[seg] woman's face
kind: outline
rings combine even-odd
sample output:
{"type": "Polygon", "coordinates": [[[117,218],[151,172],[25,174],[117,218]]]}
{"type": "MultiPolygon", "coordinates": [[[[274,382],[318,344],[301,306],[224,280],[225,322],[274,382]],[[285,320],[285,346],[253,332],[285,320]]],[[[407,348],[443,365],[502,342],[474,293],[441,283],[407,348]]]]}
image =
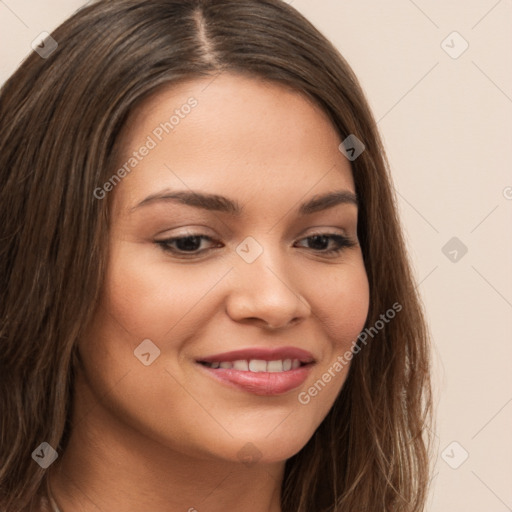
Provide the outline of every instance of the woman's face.
{"type": "Polygon", "coordinates": [[[349,162],[338,148],[341,140],[326,116],[303,96],[279,85],[225,72],[217,77],[187,82],[153,95],[136,110],[128,122],[118,174],[97,195],[113,194],[109,263],[102,298],[93,324],[79,345],[88,392],[101,406],[88,414],[105,413],[142,439],[149,437],[170,449],[190,456],[238,461],[280,462],[300,451],[330,410],[347,376],[349,361],[339,362],[363,328],[369,305],[368,281],[357,237],[357,204],[352,200],[355,190],[349,162]],[[311,202],[333,193],[326,201],[311,202]]]}

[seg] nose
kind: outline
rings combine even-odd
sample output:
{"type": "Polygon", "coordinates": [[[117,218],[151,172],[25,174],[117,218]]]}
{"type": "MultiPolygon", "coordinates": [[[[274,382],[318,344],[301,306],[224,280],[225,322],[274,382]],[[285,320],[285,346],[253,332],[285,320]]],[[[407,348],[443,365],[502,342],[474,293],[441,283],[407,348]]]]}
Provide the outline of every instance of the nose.
{"type": "Polygon", "coordinates": [[[232,284],[227,301],[227,313],[234,321],[258,323],[267,328],[276,329],[281,328],[304,321],[311,313],[311,309],[307,301],[300,293],[300,280],[291,273],[290,269],[286,270],[284,262],[279,263],[278,258],[271,256],[268,251],[264,251],[262,255],[253,262],[238,261],[236,266],[230,277],[232,284]]]}

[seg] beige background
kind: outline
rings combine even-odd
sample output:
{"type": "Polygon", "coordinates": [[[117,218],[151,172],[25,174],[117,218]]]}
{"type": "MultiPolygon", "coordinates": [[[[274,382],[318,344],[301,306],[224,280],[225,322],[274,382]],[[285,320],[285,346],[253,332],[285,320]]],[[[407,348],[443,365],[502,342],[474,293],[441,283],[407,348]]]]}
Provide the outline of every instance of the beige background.
{"type": "MultiPolygon", "coordinates": [[[[512,0],[477,0],[450,2],[439,0],[395,0],[384,2],[361,0],[291,0],[293,4],[337,45],[360,79],[372,107],[388,151],[409,247],[434,340],[437,407],[436,456],[428,511],[502,512],[512,510],[512,373],[510,369],[512,358],[512,190],[511,155],[512,139],[512,0]],[[443,247],[455,236],[458,246],[443,247]],[[462,256],[461,244],[468,248],[462,256]],[[458,56],[466,43],[470,46],[458,56]],[[465,451],[469,456],[461,465],[465,451]]],[[[81,0],[0,0],[0,83],[11,74],[30,49],[30,42],[43,31],[51,31],[85,2],[81,0]]]]}

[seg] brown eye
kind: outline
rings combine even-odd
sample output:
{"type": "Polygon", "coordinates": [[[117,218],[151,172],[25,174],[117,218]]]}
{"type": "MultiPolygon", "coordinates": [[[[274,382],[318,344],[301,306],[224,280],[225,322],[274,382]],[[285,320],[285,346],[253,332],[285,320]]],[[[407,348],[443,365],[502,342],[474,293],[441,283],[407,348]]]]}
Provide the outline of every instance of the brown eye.
{"type": "Polygon", "coordinates": [[[339,253],[346,248],[353,247],[357,244],[352,240],[342,235],[331,233],[317,233],[302,239],[310,241],[310,248],[322,254],[330,255],[339,253]],[[327,249],[329,246],[329,242],[334,242],[334,248],[327,249]]]}
{"type": "Polygon", "coordinates": [[[203,253],[209,250],[211,248],[201,249],[200,251],[201,243],[204,240],[214,242],[212,238],[208,236],[200,234],[190,234],[190,235],[179,237],[175,237],[163,240],[157,241],[156,242],[164,251],[180,255],[190,255],[192,256],[203,253]]]}

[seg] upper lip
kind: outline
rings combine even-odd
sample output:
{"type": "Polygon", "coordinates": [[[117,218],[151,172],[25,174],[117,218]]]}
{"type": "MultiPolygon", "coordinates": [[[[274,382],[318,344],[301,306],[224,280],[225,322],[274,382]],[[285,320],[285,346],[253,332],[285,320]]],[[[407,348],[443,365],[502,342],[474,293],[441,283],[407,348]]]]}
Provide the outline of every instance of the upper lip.
{"type": "Polygon", "coordinates": [[[198,359],[199,362],[230,362],[238,360],[261,360],[270,361],[274,360],[297,359],[302,363],[310,363],[315,361],[313,356],[309,351],[294,347],[279,347],[271,348],[255,347],[251,348],[241,349],[217,354],[198,359]]]}

